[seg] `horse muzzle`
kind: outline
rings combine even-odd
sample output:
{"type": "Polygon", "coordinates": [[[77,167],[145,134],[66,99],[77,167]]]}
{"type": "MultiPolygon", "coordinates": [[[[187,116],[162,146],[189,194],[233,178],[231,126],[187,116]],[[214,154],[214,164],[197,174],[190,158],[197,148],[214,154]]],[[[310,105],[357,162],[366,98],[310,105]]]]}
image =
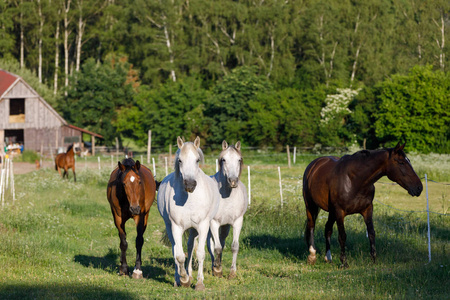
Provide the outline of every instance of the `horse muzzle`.
{"type": "Polygon", "coordinates": [[[130,206],[130,212],[133,216],[136,215],[140,214],[141,209],[139,205],[135,206],[130,206]]]}
{"type": "Polygon", "coordinates": [[[183,181],[185,189],[185,191],[191,193],[195,190],[197,183],[195,180],[191,180],[187,179],[183,181]]]}
{"type": "Polygon", "coordinates": [[[228,178],[227,180],[231,188],[236,188],[238,186],[239,178],[235,177],[231,177],[233,178],[228,178]]]}
{"type": "Polygon", "coordinates": [[[421,184],[417,186],[409,189],[408,191],[411,196],[420,196],[420,195],[423,190],[423,185],[421,184]]]}

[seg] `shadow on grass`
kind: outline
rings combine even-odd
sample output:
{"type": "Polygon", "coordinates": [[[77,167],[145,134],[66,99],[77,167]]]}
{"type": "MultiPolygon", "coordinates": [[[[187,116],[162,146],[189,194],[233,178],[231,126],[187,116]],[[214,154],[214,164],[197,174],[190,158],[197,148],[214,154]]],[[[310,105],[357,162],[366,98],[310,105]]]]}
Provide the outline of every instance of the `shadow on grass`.
{"type": "MultiPolygon", "coordinates": [[[[74,261],[86,267],[90,267],[103,270],[111,274],[118,274],[119,270],[119,264],[116,262],[119,256],[114,250],[110,248],[105,256],[101,257],[82,255],[77,255],[74,257],[74,261]]],[[[171,283],[164,278],[166,273],[164,269],[157,266],[142,265],[142,270],[144,278],[153,280],[164,283],[171,283]]],[[[170,263],[174,264],[173,259],[158,259],[154,258],[153,260],[159,265],[165,266],[170,264],[170,263]]],[[[134,260],[128,262],[129,268],[130,278],[134,267],[134,260]]]]}
{"type": "Polygon", "coordinates": [[[49,284],[47,283],[42,285],[34,285],[14,284],[0,285],[0,299],[98,299],[131,299],[132,295],[126,292],[117,291],[117,290],[78,284],[71,285],[49,284]]]}

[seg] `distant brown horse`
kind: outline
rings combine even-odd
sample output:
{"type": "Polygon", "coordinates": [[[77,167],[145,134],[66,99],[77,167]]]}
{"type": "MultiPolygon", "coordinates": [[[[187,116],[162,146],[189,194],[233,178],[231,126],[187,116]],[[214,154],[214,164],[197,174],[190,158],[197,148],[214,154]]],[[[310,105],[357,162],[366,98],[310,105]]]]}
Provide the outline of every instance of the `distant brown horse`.
{"type": "Polygon", "coordinates": [[[153,174],[147,167],[141,165],[139,161],[134,162],[133,159],[128,158],[118,163],[118,167],[111,173],[107,188],[107,196],[111,209],[115,224],[119,232],[121,253],[119,275],[128,275],[128,267],[126,257],[126,253],[128,246],[126,239],[125,223],[128,219],[133,218],[137,226],[136,249],[136,259],[135,268],[132,275],[133,278],[143,278],[141,267],[141,252],[144,241],[143,235],[146,229],[149,212],[155,198],[156,186],[153,174]]]}
{"type": "Polygon", "coordinates": [[[66,152],[67,153],[61,153],[56,156],[55,161],[55,168],[59,173],[61,176],[61,169],[65,170],[62,176],[64,178],[66,175],[68,179],[68,169],[72,169],[74,177],[74,182],[76,182],[75,164],[74,153],[73,144],[71,144],[68,148],[66,152]]]}
{"type": "Polygon", "coordinates": [[[372,219],[375,188],[374,183],[384,176],[397,183],[405,189],[413,196],[419,196],[424,188],[403,150],[405,145],[398,144],[395,148],[371,151],[363,150],[351,155],[346,155],[341,158],[329,156],[317,158],[309,164],[304,173],[303,182],[303,195],[306,207],[307,221],[305,236],[309,249],[308,263],[314,264],[316,260],[316,249],[314,243],[314,227],[320,208],[329,212],[328,220],[325,226],[326,250],[325,260],[331,263],[330,241],[334,223],[337,222],[341,252],[340,259],[343,266],[348,267],[345,251],[346,234],[344,227],[344,216],[359,213],[363,216],[366,225],[370,243],[370,252],[374,263],[376,258],[375,239],[375,233],[372,219]]]}

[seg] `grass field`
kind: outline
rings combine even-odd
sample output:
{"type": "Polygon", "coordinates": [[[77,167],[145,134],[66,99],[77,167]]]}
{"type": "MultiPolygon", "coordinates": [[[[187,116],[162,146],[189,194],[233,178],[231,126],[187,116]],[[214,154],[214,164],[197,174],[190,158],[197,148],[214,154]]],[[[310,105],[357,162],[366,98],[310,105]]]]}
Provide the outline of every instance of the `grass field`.
{"type": "MultiPolygon", "coordinates": [[[[303,236],[305,214],[301,191],[301,180],[305,166],[313,158],[309,156],[299,158],[296,165],[288,169],[285,157],[280,155],[249,156],[244,161],[251,166],[252,202],[244,221],[238,258],[238,277],[233,280],[213,277],[209,268],[210,260],[207,254],[205,278],[206,292],[197,292],[191,289],[173,287],[174,264],[170,248],[160,242],[164,225],[155,205],[151,210],[143,251],[143,281],[118,276],[119,254],[119,240],[106,197],[106,185],[110,170],[108,157],[98,171],[95,158],[90,158],[85,168],[82,161],[78,161],[77,182],[61,180],[57,172],[50,168],[16,176],[16,200],[13,204],[9,192],[0,213],[0,299],[164,299],[171,298],[194,299],[278,299],[282,298],[303,299],[448,299],[450,294],[450,220],[448,214],[449,161],[446,155],[440,161],[431,164],[437,157],[410,157],[420,177],[425,173],[436,182],[429,182],[430,209],[441,214],[431,214],[431,263],[428,262],[427,233],[427,217],[425,192],[419,197],[410,197],[407,192],[383,178],[377,186],[374,214],[378,259],[376,264],[371,263],[364,223],[360,215],[346,217],[348,269],[340,269],[336,226],[332,238],[333,263],[328,264],[323,261],[325,244],[323,232],[327,214],[322,211],[319,215],[316,236],[319,258],[315,266],[306,265],[307,248],[303,236]],[[283,193],[283,207],[281,207],[277,166],[281,166],[283,193]]],[[[136,235],[133,222],[129,221],[127,228],[129,248],[127,257],[131,270],[135,259],[134,239],[136,235]]],[[[231,257],[229,237],[224,254],[224,276],[228,275],[231,257]]],[[[204,170],[208,175],[215,172],[214,157],[207,156],[204,170]]],[[[162,179],[165,166],[158,164],[157,178],[162,179]]],[[[242,180],[247,186],[247,168],[242,175],[242,180]]]]}

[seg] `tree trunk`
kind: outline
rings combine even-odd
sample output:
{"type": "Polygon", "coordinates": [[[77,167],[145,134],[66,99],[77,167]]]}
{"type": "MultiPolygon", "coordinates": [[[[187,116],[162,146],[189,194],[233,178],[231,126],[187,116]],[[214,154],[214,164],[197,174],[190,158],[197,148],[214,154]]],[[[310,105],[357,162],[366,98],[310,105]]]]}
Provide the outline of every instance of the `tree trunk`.
{"type": "Polygon", "coordinates": [[[23,0],[21,0],[20,3],[20,68],[24,68],[24,38],[23,13],[22,11],[23,7],[23,0]]]}
{"type": "MultiPolygon", "coordinates": [[[[54,83],[54,92],[55,96],[57,94],[58,86],[58,82],[59,62],[59,41],[60,27],[60,23],[58,19],[56,26],[55,41],[55,64],[54,83]]],[[[58,10],[58,14],[59,16],[61,12],[62,11],[58,10]]]]}
{"type": "MultiPolygon", "coordinates": [[[[64,55],[65,63],[64,61],[65,71],[65,88],[69,87],[68,86],[69,76],[69,45],[68,41],[70,33],[69,26],[70,22],[68,14],[70,10],[70,8],[71,0],[66,1],[68,2],[64,2],[64,55]]],[[[64,94],[67,95],[67,89],[64,94]]]]}
{"type": "Polygon", "coordinates": [[[39,82],[42,83],[42,46],[43,42],[42,37],[44,23],[44,19],[42,13],[40,0],[37,0],[38,6],[39,26],[39,33],[38,52],[38,74],[39,82]]]}

